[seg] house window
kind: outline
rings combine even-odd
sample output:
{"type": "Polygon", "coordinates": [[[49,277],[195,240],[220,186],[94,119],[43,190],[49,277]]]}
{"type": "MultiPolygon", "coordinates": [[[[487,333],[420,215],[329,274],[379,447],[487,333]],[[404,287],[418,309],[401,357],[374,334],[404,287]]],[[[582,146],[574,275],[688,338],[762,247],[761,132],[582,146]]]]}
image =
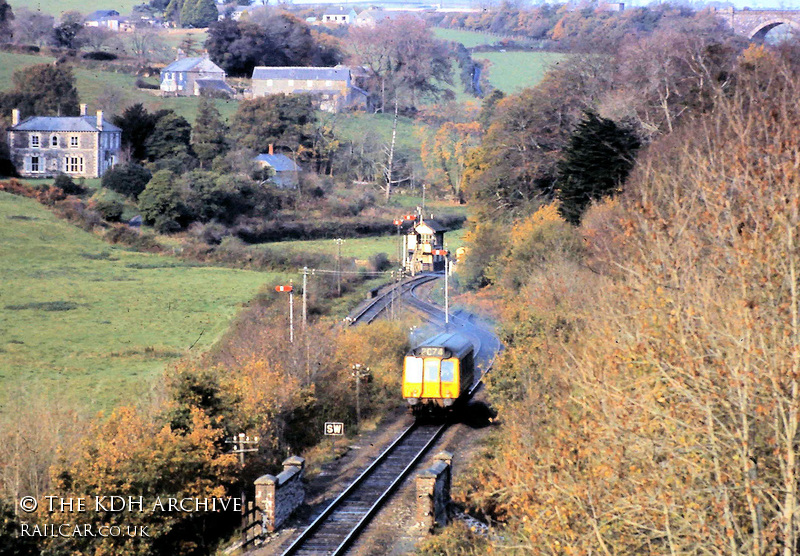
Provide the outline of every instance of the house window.
{"type": "Polygon", "coordinates": [[[41,171],[40,164],[40,157],[36,156],[32,156],[30,160],[30,171],[33,173],[37,173],[41,171]]]}
{"type": "Polygon", "coordinates": [[[267,82],[267,86],[271,88],[272,86],[273,88],[273,81],[272,79],[268,79],[267,82]]]}
{"type": "Polygon", "coordinates": [[[307,88],[312,88],[313,86],[313,80],[306,80],[306,84],[307,88]]]}
{"type": "Polygon", "coordinates": [[[82,157],[66,157],[65,166],[66,172],[71,173],[84,173],[84,161],[82,157]]]}
{"type": "Polygon", "coordinates": [[[54,134],[51,138],[51,147],[58,147],[58,137],[55,135],[54,134]]]}
{"type": "Polygon", "coordinates": [[[290,80],[292,79],[288,80],[288,86],[290,87],[294,87],[294,80],[290,80]]]}
{"type": "Polygon", "coordinates": [[[30,147],[33,148],[39,148],[40,146],[40,136],[37,134],[35,134],[30,136],[30,147]]]}
{"type": "Polygon", "coordinates": [[[75,135],[71,136],[70,137],[70,148],[78,148],[79,146],[79,137],[75,135]]]}
{"type": "Polygon", "coordinates": [[[326,80],[325,84],[327,87],[331,87],[333,84],[332,80],[326,80]]]}
{"type": "Polygon", "coordinates": [[[57,171],[58,169],[58,159],[53,158],[51,162],[51,168],[53,171],[57,171]]]}

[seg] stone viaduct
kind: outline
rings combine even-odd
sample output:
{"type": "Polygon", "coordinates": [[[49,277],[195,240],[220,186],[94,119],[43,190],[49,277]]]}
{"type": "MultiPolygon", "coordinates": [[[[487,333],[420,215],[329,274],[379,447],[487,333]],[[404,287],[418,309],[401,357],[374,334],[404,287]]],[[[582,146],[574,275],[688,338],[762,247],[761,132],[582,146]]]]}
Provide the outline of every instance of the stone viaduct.
{"type": "Polygon", "coordinates": [[[763,40],[768,32],[775,27],[782,24],[790,25],[795,31],[800,32],[800,10],[736,10],[732,8],[714,10],[716,14],[727,22],[736,33],[757,41],[763,40]]]}

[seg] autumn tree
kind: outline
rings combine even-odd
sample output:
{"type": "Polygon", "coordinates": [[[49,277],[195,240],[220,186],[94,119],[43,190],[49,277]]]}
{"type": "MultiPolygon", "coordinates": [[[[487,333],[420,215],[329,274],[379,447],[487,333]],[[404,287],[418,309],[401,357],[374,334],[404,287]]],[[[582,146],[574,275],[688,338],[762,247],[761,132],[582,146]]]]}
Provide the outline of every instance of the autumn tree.
{"type": "Polygon", "coordinates": [[[515,214],[539,203],[542,197],[552,197],[557,164],[568,141],[572,130],[581,120],[584,111],[593,108],[610,87],[610,61],[602,57],[589,56],[574,59],[550,70],[540,84],[517,95],[507,97],[495,103],[493,117],[479,148],[473,151],[464,173],[464,190],[470,200],[476,203],[478,210],[491,214],[515,214]]]}
{"type": "Polygon", "coordinates": [[[374,28],[361,27],[350,30],[351,64],[365,66],[371,74],[370,90],[380,98],[381,111],[385,111],[387,90],[393,98],[405,92],[408,96],[404,103],[414,109],[419,99],[426,95],[436,98],[444,91],[442,84],[452,85],[452,65],[448,49],[444,42],[437,39],[423,20],[417,17],[406,15],[393,20],[379,21],[374,28]]]}
{"type": "Polygon", "coordinates": [[[19,8],[15,13],[12,30],[15,43],[21,44],[29,44],[39,46],[43,46],[52,40],[52,30],[55,25],[55,20],[53,16],[26,8],[19,8]]]}
{"type": "MultiPolygon", "coordinates": [[[[222,433],[201,410],[193,410],[189,416],[186,429],[175,429],[131,408],[119,408],[107,420],[97,423],[82,444],[79,459],[70,463],[64,462],[54,469],[54,491],[65,497],[83,497],[92,499],[113,494],[124,497],[143,498],[145,511],[111,512],[91,505],[80,515],[83,523],[90,524],[95,532],[102,526],[147,527],[148,536],[77,536],[59,539],[48,539],[45,549],[59,549],[81,554],[140,554],[167,553],[179,555],[211,553],[221,537],[229,532],[240,520],[240,513],[203,511],[189,512],[151,511],[158,498],[202,498],[227,497],[230,493],[226,487],[234,482],[234,473],[237,465],[235,455],[221,452],[222,433]]],[[[46,514],[57,523],[68,523],[75,517],[69,513],[46,514]]]]}
{"type": "Polygon", "coordinates": [[[464,198],[462,187],[464,174],[471,151],[479,145],[480,129],[480,124],[476,122],[463,123],[445,122],[436,132],[433,137],[424,137],[421,146],[421,155],[431,181],[443,184],[458,201],[464,203],[464,198]]]}

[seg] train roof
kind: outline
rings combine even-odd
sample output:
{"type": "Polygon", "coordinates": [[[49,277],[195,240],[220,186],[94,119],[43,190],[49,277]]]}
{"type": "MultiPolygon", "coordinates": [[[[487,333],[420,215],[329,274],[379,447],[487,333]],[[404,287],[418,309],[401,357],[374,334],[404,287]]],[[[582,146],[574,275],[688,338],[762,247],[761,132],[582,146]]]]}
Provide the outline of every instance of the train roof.
{"type": "Polygon", "coordinates": [[[442,332],[424,341],[416,346],[413,351],[416,352],[417,349],[425,347],[442,347],[448,349],[455,357],[461,357],[465,355],[474,348],[472,341],[464,335],[456,332],[442,332]]]}

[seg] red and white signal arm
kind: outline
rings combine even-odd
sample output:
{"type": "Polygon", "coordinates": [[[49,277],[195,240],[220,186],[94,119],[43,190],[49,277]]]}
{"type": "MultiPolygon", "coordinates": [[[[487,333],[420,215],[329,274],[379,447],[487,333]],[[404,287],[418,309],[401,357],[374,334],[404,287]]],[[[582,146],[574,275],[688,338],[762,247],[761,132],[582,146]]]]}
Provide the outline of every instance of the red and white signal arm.
{"type": "Polygon", "coordinates": [[[405,220],[416,220],[416,218],[417,218],[415,214],[408,214],[404,216],[405,220]]]}
{"type": "Polygon", "coordinates": [[[436,249],[432,251],[432,254],[435,255],[447,256],[449,253],[449,251],[448,250],[440,249],[436,249]]]}
{"type": "Polygon", "coordinates": [[[289,285],[280,285],[275,287],[276,292],[290,292],[293,290],[293,286],[289,285]]]}
{"type": "Polygon", "coordinates": [[[403,223],[403,220],[395,220],[393,221],[394,225],[399,226],[403,223]]]}

